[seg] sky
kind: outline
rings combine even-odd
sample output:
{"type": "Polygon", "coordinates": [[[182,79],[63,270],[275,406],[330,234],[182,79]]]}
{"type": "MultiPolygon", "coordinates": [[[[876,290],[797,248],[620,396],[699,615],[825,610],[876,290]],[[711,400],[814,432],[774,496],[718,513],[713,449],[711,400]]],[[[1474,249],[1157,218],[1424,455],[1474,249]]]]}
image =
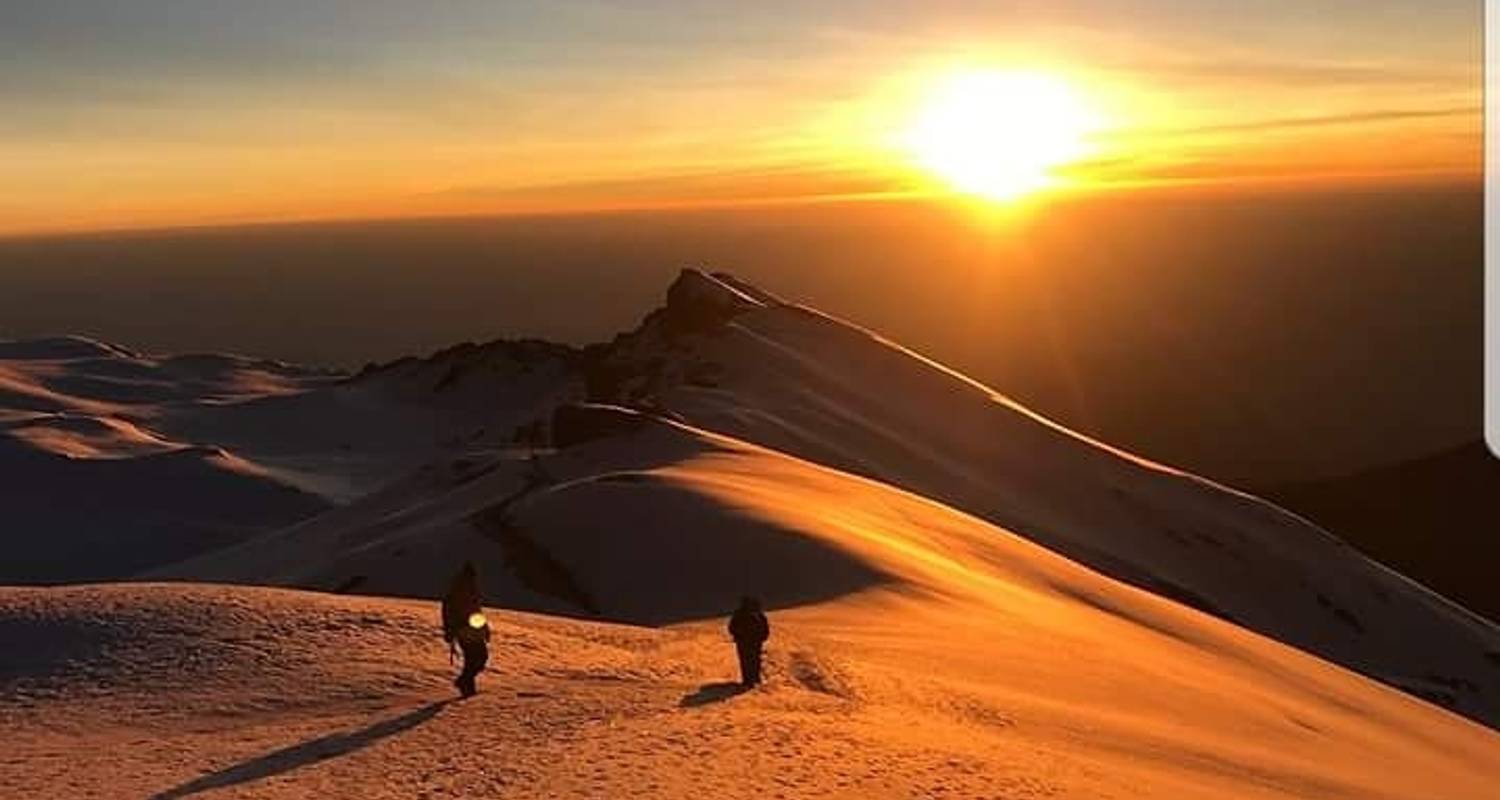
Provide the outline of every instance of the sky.
{"type": "Polygon", "coordinates": [[[942,192],[903,149],[901,135],[943,76],[981,69],[1025,70],[1059,77],[1100,112],[1089,155],[1064,169],[1069,185],[1089,190],[1161,183],[1475,176],[1480,169],[1481,3],[1375,0],[1049,0],[1045,2],[687,2],[683,0],[410,3],[391,0],[177,0],[9,2],[0,8],[0,234],[281,220],[740,204],[942,192]]]}

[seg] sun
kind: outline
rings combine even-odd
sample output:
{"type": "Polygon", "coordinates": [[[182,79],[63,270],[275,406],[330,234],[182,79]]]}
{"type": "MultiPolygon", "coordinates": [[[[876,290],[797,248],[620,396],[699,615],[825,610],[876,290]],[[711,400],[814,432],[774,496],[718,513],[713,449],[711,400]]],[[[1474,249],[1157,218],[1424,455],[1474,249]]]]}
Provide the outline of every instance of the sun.
{"type": "Polygon", "coordinates": [[[1089,137],[1099,126],[1099,116],[1067,82],[1041,72],[988,70],[962,72],[949,76],[934,88],[907,133],[906,144],[919,165],[949,183],[955,190],[997,201],[1011,200],[1055,184],[1055,171],[1090,154],[1089,137]]]}

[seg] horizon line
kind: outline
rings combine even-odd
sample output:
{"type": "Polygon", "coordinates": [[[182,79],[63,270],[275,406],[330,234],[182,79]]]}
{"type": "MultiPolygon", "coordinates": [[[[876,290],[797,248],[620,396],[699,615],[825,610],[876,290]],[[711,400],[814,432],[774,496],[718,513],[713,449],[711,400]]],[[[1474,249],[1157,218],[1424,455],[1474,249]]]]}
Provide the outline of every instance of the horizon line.
{"type": "Polygon", "coordinates": [[[1331,190],[1383,185],[1412,189],[1425,186],[1470,184],[1483,191],[1483,171],[1439,169],[1376,173],[1317,173],[1252,175],[1228,177],[1172,177],[1129,179],[1058,185],[1013,202],[994,203],[957,192],[938,188],[718,199],[649,200],[564,207],[484,209],[430,213],[377,213],[366,215],[325,214],[253,216],[218,221],[124,224],[93,227],[44,227],[0,231],[0,243],[97,238],[111,236],[185,234],[293,227],[476,221],[492,219],[591,217],[675,212],[748,210],[761,208],[913,201],[931,201],[996,209],[1125,192],[1150,193],[1200,190],[1267,189],[1331,190]]]}

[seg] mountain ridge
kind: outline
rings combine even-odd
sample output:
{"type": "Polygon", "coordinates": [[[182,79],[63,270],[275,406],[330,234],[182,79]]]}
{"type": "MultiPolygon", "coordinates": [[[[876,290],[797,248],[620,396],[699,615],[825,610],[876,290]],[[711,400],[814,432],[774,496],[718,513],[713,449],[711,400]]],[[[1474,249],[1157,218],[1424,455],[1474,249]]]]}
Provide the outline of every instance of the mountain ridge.
{"type": "MultiPolygon", "coordinates": [[[[583,549],[564,557],[548,551],[575,535],[561,517],[536,540],[483,530],[488,510],[516,495],[577,448],[549,449],[559,441],[558,410],[583,401],[614,404],[696,430],[911,493],[1019,535],[1108,576],[1288,643],[1493,724],[1500,715],[1500,680],[1493,663],[1500,641],[1493,625],[1371,561],[1307,520],[1253,497],[1076,434],[979,383],[858,326],[786,301],[726,274],[686,269],[668,289],[664,305],[609,341],[578,349],[529,340],[460,345],[339,377],[317,372],[316,383],[231,402],[190,399],[150,415],[157,431],[188,445],[221,447],[272,477],[341,506],[299,525],[259,535],[144,574],[278,583],[328,590],[425,595],[441,584],[437,565],[422,574],[419,588],[392,589],[381,581],[385,560],[492,546],[498,534],[512,549],[495,555],[502,574],[512,567],[558,576],[576,573],[583,549]],[[287,564],[319,572],[256,572],[227,553],[281,552],[287,564]],[[417,550],[379,544],[347,553],[339,543],[383,530],[417,550]],[[299,535],[328,530],[327,561],[297,551],[299,535]],[[423,509],[454,509],[429,518],[423,509]]],[[[545,611],[580,611],[573,605],[493,586],[500,595],[545,611]]],[[[570,590],[596,608],[607,573],[597,573],[570,590]]],[[[580,476],[610,474],[609,459],[580,467],[580,476]]],[[[671,461],[625,471],[646,476],[671,468],[671,461]]],[[[694,447],[672,446],[677,458],[695,458],[694,447]]],[[[600,498],[632,504],[631,495],[605,492],[600,498]]],[[[733,526],[718,510],[704,524],[733,526]]],[[[511,509],[523,513],[546,490],[511,509]]],[[[721,601],[716,594],[695,608],[705,611],[721,601]]]]}
{"type": "MultiPolygon", "coordinates": [[[[92,518],[68,518],[53,501],[5,536],[52,546],[61,564],[99,569],[112,584],[0,588],[0,638],[29,644],[0,655],[0,727],[13,733],[0,784],[14,794],[412,797],[434,792],[468,796],[848,796],[1486,798],[1500,779],[1495,704],[1500,632],[1276,506],[1077,435],[982,385],[868,331],[721,277],[688,272],[638,327],[589,350],[517,342],[463,345],[356,374],[282,373],[231,357],[187,360],[188,380],[165,380],[164,359],[75,342],[0,366],[25,407],[0,408],[0,455],[63,466],[42,488],[76,499],[82,475],[108,470],[123,499],[92,518]],[[287,520],[248,525],[214,541],[163,525],[121,535],[132,505],[184,514],[207,489],[206,466],[240,492],[272,486],[318,503],[287,520]],[[463,560],[476,562],[495,640],[479,696],[453,704],[434,599],[463,560]],[[763,686],[736,687],[722,619],[741,594],[759,594],[773,621],[763,686]],[[126,561],[99,544],[128,544],[126,561]]],[[[216,515],[269,505],[229,498],[205,507],[216,515]]],[[[9,486],[8,511],[28,497],[9,486]]]]}

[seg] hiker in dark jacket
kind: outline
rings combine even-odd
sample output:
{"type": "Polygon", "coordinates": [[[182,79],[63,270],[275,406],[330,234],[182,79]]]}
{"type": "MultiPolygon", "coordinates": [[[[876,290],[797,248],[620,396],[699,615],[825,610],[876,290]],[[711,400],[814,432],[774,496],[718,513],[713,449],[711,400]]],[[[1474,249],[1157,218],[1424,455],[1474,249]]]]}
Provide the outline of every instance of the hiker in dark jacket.
{"type": "Polygon", "coordinates": [[[466,562],[451,581],[442,606],[443,635],[451,656],[456,645],[463,655],[463,669],[453,682],[463,697],[470,697],[477,692],[475,681],[479,673],[484,669],[488,659],[488,643],[491,631],[483,615],[476,569],[472,562],[466,562]]]}
{"type": "Polygon", "coordinates": [[[735,641],[742,679],[742,686],[751,687],[760,684],[761,676],[762,648],[769,636],[769,624],[758,599],[745,595],[731,618],[727,630],[735,641]]]}

